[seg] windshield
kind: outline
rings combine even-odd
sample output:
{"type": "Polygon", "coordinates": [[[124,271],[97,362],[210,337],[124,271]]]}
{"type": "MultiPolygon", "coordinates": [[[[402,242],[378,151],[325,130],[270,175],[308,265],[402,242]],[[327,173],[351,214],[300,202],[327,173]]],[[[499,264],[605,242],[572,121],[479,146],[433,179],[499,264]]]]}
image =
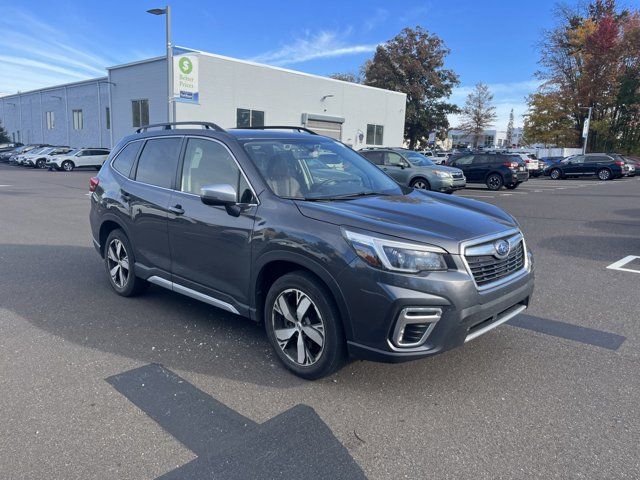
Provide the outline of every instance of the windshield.
{"type": "Polygon", "coordinates": [[[433,162],[424,155],[416,152],[409,152],[404,155],[410,162],[412,165],[419,166],[436,166],[433,162]]]}
{"type": "Polygon", "coordinates": [[[399,185],[367,160],[343,144],[328,139],[306,138],[251,140],[244,142],[243,146],[251,159],[260,171],[273,193],[283,198],[314,200],[346,198],[364,195],[399,195],[403,193],[399,185]]]}

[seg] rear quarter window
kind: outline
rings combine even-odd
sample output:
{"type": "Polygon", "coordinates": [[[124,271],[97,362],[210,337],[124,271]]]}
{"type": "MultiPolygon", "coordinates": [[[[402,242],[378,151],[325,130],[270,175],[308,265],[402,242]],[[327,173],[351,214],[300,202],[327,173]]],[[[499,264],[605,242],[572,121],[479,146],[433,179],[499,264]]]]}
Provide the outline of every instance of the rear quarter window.
{"type": "Polygon", "coordinates": [[[131,178],[131,171],[139,150],[142,143],[141,141],[136,141],[128,144],[120,151],[113,162],[113,168],[123,175],[127,177],[131,178]]]}

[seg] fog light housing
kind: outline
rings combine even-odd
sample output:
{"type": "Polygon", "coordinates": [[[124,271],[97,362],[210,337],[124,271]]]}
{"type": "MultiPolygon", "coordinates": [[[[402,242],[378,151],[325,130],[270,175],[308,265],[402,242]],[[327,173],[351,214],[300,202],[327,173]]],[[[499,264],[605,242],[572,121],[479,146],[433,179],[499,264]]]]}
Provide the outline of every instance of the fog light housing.
{"type": "Polygon", "coordinates": [[[399,313],[392,336],[391,341],[397,348],[413,348],[421,346],[425,342],[432,332],[442,315],[442,309],[434,307],[405,307],[399,313]]]}

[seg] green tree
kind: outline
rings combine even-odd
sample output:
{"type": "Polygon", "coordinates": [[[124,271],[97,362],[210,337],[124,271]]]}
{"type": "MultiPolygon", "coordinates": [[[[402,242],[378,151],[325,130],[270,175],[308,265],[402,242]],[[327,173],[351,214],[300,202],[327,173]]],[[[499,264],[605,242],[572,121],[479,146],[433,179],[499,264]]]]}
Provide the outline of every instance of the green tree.
{"type": "Polygon", "coordinates": [[[444,135],[450,126],[446,115],[459,112],[456,106],[446,101],[451,94],[453,87],[459,84],[458,76],[451,70],[445,68],[444,61],[450,51],[439,37],[419,27],[403,29],[396,37],[377,47],[374,57],[363,66],[364,74],[364,84],[372,86],[402,92],[407,95],[404,136],[409,148],[413,149],[427,144],[429,134],[434,131],[444,135]]]}
{"type": "Polygon", "coordinates": [[[509,148],[513,145],[513,141],[514,119],[514,114],[513,109],[511,109],[507,128],[506,137],[506,144],[509,148]]]}
{"type": "Polygon", "coordinates": [[[0,144],[5,143],[9,143],[12,141],[11,140],[4,127],[0,121],[0,144]]]}
{"type": "Polygon", "coordinates": [[[349,72],[345,72],[347,73],[334,73],[328,76],[331,78],[338,80],[354,83],[362,83],[362,78],[357,74],[349,72]]]}
{"type": "Polygon", "coordinates": [[[459,128],[473,137],[473,146],[477,147],[483,131],[494,123],[497,117],[494,105],[493,107],[493,95],[487,85],[482,83],[477,83],[473,91],[468,94],[465,104],[462,110],[461,123],[459,128]]]}
{"type": "Polygon", "coordinates": [[[579,146],[580,136],[574,127],[574,122],[570,104],[557,92],[540,91],[527,97],[529,110],[525,117],[523,131],[523,137],[528,144],[539,143],[550,146],[575,147],[579,146]]]}

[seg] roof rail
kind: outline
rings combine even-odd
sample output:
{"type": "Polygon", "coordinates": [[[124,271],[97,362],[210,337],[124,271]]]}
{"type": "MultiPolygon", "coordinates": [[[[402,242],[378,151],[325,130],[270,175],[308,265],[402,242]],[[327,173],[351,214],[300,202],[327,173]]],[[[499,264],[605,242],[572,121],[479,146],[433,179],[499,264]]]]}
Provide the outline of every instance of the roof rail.
{"type": "Polygon", "coordinates": [[[150,128],[161,127],[166,130],[172,130],[174,126],[181,125],[193,125],[202,126],[203,129],[209,129],[214,130],[220,132],[226,132],[223,128],[214,123],[210,122],[190,121],[184,122],[169,122],[163,123],[153,124],[142,126],[136,130],[136,133],[140,133],[145,132],[150,128]]]}
{"type": "Polygon", "coordinates": [[[242,127],[238,127],[238,129],[271,130],[271,129],[278,130],[295,130],[301,132],[305,132],[314,135],[319,135],[315,132],[307,128],[299,126],[288,126],[278,125],[276,126],[258,126],[242,127]]]}

